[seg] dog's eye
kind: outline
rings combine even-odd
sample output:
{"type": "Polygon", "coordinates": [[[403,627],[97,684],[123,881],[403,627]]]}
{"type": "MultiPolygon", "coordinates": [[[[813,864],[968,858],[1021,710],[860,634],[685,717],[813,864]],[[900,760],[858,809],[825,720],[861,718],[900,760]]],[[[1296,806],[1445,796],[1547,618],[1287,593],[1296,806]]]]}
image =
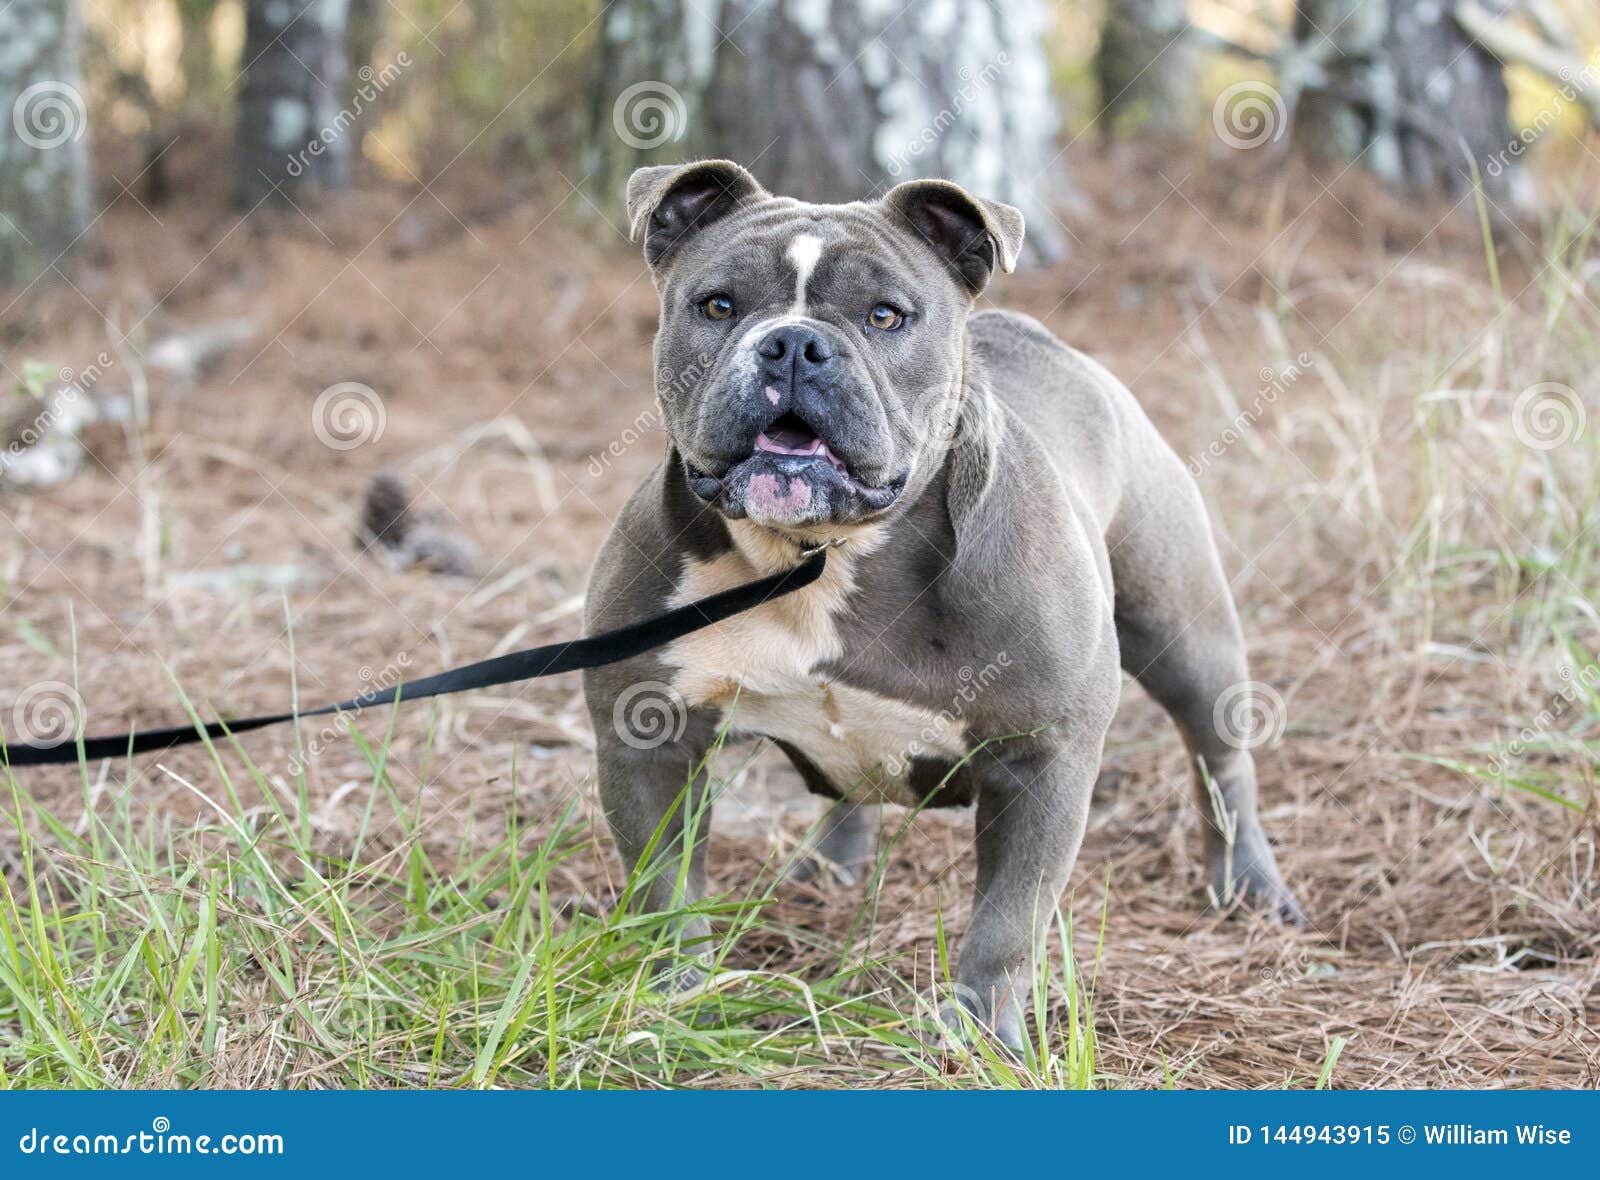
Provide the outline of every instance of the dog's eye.
{"type": "Polygon", "coordinates": [[[899,328],[904,322],[904,316],[898,309],[886,303],[880,303],[873,308],[868,317],[868,322],[871,327],[883,331],[893,331],[899,328]]]}
{"type": "Polygon", "coordinates": [[[712,295],[702,302],[702,310],[708,319],[720,321],[730,319],[734,314],[734,306],[732,300],[727,296],[721,293],[712,295]]]}

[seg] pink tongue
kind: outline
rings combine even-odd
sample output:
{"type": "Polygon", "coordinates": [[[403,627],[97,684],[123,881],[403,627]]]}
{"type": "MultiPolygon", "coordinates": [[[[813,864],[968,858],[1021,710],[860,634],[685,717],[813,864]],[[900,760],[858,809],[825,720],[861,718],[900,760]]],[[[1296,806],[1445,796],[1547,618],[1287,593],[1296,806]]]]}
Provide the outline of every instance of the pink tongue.
{"type": "Polygon", "coordinates": [[[758,434],[756,445],[758,450],[779,454],[807,456],[816,454],[822,446],[822,440],[818,437],[814,437],[807,443],[797,447],[789,446],[772,439],[764,432],[758,434]]]}

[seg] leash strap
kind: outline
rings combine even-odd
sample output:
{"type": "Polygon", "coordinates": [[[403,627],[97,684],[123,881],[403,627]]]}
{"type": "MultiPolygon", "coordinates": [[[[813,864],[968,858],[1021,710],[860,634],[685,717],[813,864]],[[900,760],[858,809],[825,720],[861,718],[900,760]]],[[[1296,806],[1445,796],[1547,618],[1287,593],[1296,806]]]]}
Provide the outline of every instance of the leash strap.
{"type": "MultiPolygon", "coordinates": [[[[541,646],[481,661],[399,686],[382,689],[316,709],[83,739],[82,757],[87,761],[153,752],[231,734],[239,734],[306,717],[357,711],[402,700],[409,702],[603,666],[638,656],[811,584],[821,576],[826,562],[826,549],[818,549],[792,569],[717,593],[640,622],[597,635],[541,646]]],[[[58,742],[5,746],[3,759],[13,767],[79,762],[79,744],[74,738],[58,742]]]]}

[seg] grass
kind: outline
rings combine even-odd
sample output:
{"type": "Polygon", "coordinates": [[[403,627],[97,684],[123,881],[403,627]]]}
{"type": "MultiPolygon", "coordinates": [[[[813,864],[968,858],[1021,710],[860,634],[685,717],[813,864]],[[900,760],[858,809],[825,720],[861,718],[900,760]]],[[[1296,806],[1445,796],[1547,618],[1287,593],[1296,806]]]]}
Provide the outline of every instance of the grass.
{"type": "MultiPolygon", "coordinates": [[[[1135,691],[1109,750],[1120,784],[1097,798],[1079,877],[1107,881],[1098,930],[1084,904],[1056,921],[1026,1062],[933,1046],[933,1013],[961,928],[968,831],[934,816],[894,833],[877,866],[890,893],[835,897],[825,920],[788,898],[766,834],[719,832],[713,869],[725,892],[698,907],[717,927],[717,970],[701,989],[663,996],[647,982],[677,957],[672,917],[643,912],[634,880],[593,910],[570,902],[616,872],[587,796],[564,778],[568,761],[513,766],[503,751],[540,745],[579,765],[587,720],[569,688],[419,710],[386,733],[376,719],[322,753],[311,776],[262,774],[235,745],[172,761],[187,782],[143,762],[124,779],[0,778],[0,1086],[596,1086],[1594,1086],[1595,857],[1600,818],[1600,701],[1583,675],[1600,649],[1600,431],[1593,411],[1600,360],[1594,226],[1585,215],[1553,215],[1539,242],[1508,226],[1470,236],[1449,222],[1438,245],[1369,247],[1391,215],[1340,188],[1365,230],[1298,226],[1283,239],[1229,197],[1118,210],[1064,282],[1023,279],[997,297],[1041,317],[1130,380],[1182,454],[1199,454],[1260,390],[1262,361],[1312,360],[1203,479],[1260,676],[1288,702],[1286,738],[1258,751],[1266,822],[1315,928],[1302,935],[1202,918],[1195,810],[1180,801],[1187,769],[1177,738],[1135,691]],[[1530,446],[1517,431],[1520,394],[1557,383],[1590,408],[1588,424],[1554,447],[1530,446]],[[1139,332],[1127,331],[1125,241],[1163,264],[1139,332]],[[1187,305],[1193,254],[1227,285],[1213,308],[1187,305]]],[[[517,577],[456,612],[459,588],[358,566],[298,609],[306,670],[343,687],[350,663],[414,649],[436,663],[519,643],[530,626],[554,625],[643,456],[641,448],[542,531],[486,491],[522,479],[521,459],[479,452],[435,489],[517,577]]],[[[119,608],[155,602],[141,570],[85,543],[49,561],[23,551],[0,574],[13,598],[2,651],[18,682],[72,680],[57,601],[80,602],[96,706],[154,715],[164,699],[152,652],[181,652],[186,682],[247,709],[272,703],[218,687],[240,651],[259,651],[271,671],[301,666],[258,596],[189,592],[126,643],[119,608]]],[[[301,375],[271,350],[241,379],[238,411],[196,425],[189,402],[157,399],[150,453],[182,453],[182,432],[204,428],[217,453],[283,455],[302,507],[366,473],[301,448],[280,397],[301,375]]],[[[199,466],[194,453],[163,472],[161,530],[180,538],[172,566],[196,565],[246,521],[259,552],[296,553],[315,522],[274,502],[254,511],[256,476],[199,466]]],[[[144,509],[93,470],[28,504],[40,528],[107,513],[106,529],[137,535],[144,509]]],[[[520,309],[528,278],[580,266],[544,239],[519,247],[538,211],[478,230],[520,264],[483,288],[520,309]]],[[[461,262],[450,252],[393,266],[375,251],[376,278],[418,323],[461,262]]],[[[565,428],[563,385],[524,407],[560,473],[579,481],[592,436],[565,428]]],[[[427,461],[445,428],[433,408],[397,399],[390,423],[400,453],[427,461]]],[[[647,378],[647,350],[576,349],[566,381],[647,378]]],[[[318,268],[271,267],[276,300],[301,306],[318,268]]],[[[603,300],[621,299],[638,270],[582,259],[603,300]]],[[[633,387],[600,403],[595,429],[623,428],[639,411],[633,387]]],[[[644,298],[597,324],[593,340],[628,340],[644,298]]],[[[346,523],[338,500],[316,517],[327,553],[342,552],[346,523]]],[[[442,328],[441,348],[473,357],[479,342],[463,316],[442,328]]],[[[175,286],[195,260],[175,247],[150,273],[175,286]]],[[[485,420],[506,411],[486,379],[469,411],[485,420]]],[[[1110,196],[1126,183],[1085,163],[1085,183],[1110,196]]],[[[761,804],[782,841],[794,836],[793,813],[761,804]]],[[[386,303],[366,309],[372,324],[396,319],[386,303]]],[[[354,307],[372,291],[334,291],[354,307]]]]}
{"type": "MultiPolygon", "coordinates": [[[[819,969],[802,974],[736,965],[736,957],[764,939],[817,941],[776,915],[775,864],[743,896],[721,896],[670,914],[644,912],[636,876],[604,915],[563,903],[558,870],[592,842],[571,802],[546,831],[534,836],[510,814],[496,831],[479,831],[444,861],[424,847],[416,801],[402,800],[387,771],[388,741],[370,743],[351,727],[370,768],[359,827],[343,853],[316,848],[297,805],[285,809],[240,748],[211,750],[223,798],[203,797],[212,818],[167,832],[143,817],[126,788],[105,808],[85,794],[82,818],[72,822],[41,807],[14,776],[6,775],[21,870],[5,880],[0,901],[0,1084],[10,1087],[303,1086],[334,1087],[669,1087],[701,1085],[881,1085],[1087,1088],[1098,1084],[1090,993],[1073,960],[1070,922],[1060,917],[1062,957],[1033,981],[1039,1011],[1026,1061],[1012,1061],[976,1038],[967,1048],[940,1047],[935,1008],[899,970],[861,950],[872,921],[864,901],[847,946],[814,946],[819,969]],[[665,995],[649,982],[687,949],[674,943],[676,918],[703,913],[717,930],[711,976],[692,991],[665,995]],[[239,764],[267,804],[247,808],[235,783],[239,764]]],[[[948,981],[949,961],[941,931],[938,969],[948,981]]],[[[671,871],[682,857],[665,856],[654,871],[671,871]]]]}

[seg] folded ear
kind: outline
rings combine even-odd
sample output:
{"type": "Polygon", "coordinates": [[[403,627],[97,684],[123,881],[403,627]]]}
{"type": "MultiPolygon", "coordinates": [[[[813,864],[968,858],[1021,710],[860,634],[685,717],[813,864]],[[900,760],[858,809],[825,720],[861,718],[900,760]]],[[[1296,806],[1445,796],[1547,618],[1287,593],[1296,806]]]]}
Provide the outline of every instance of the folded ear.
{"type": "Polygon", "coordinates": [[[973,196],[957,185],[946,180],[916,180],[897,185],[884,196],[883,204],[951,266],[973,296],[984,290],[997,264],[1006,274],[1014,270],[1026,230],[1022,213],[1013,206],[973,196]]]}
{"type": "Polygon", "coordinates": [[[643,239],[646,258],[652,267],[660,265],[683,241],[731,212],[740,203],[767,195],[749,172],[729,160],[711,160],[688,164],[641,167],[632,174],[627,184],[626,209],[632,241],[643,239]]]}

